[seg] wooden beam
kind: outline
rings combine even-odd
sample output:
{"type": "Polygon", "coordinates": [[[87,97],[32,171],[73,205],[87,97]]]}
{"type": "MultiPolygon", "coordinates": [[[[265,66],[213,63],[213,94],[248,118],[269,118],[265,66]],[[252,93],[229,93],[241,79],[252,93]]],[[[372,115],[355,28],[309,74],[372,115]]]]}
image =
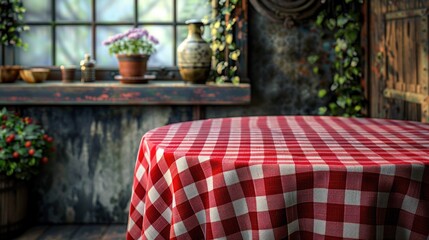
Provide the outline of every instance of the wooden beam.
{"type": "Polygon", "coordinates": [[[384,95],[386,98],[390,98],[395,99],[402,100],[413,103],[423,104],[424,102],[428,97],[427,95],[410,92],[401,91],[393,89],[385,89],[384,91],[384,95]]]}
{"type": "Polygon", "coordinates": [[[427,8],[424,8],[420,9],[404,10],[402,11],[390,12],[385,15],[385,19],[388,20],[394,20],[407,18],[414,17],[422,17],[428,14],[428,10],[427,8]]]}

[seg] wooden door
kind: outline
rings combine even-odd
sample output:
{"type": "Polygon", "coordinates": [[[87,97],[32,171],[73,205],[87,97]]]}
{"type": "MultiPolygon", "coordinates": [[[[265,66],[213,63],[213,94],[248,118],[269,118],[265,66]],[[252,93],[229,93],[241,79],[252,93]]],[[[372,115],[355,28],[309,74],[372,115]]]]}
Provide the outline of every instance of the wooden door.
{"type": "Polygon", "coordinates": [[[429,0],[367,0],[369,21],[367,27],[367,34],[369,38],[369,53],[367,75],[369,90],[368,94],[370,111],[370,116],[375,117],[429,122],[429,77],[428,72],[429,68],[428,61],[428,16],[429,0]]]}

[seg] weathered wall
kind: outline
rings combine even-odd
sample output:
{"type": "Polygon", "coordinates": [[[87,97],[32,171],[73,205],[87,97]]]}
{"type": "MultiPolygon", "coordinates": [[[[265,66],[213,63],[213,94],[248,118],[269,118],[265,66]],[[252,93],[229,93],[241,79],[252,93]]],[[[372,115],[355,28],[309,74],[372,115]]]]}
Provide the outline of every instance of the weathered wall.
{"type": "MultiPolygon", "coordinates": [[[[318,113],[318,108],[324,103],[317,97],[319,84],[321,84],[321,79],[312,73],[311,68],[307,63],[307,57],[313,54],[323,52],[329,52],[331,42],[327,39],[321,39],[322,35],[315,27],[312,21],[298,23],[296,27],[289,29],[281,24],[274,24],[263,17],[251,8],[249,20],[249,76],[252,86],[252,102],[251,106],[241,107],[207,107],[207,118],[249,115],[314,115],[318,113]]],[[[329,66],[325,66],[323,77],[329,77],[329,66]]]]}
{"type": "Polygon", "coordinates": [[[192,119],[192,109],[188,107],[149,106],[139,107],[116,106],[78,107],[67,106],[69,107],[21,107],[17,109],[25,116],[30,116],[41,121],[48,133],[54,137],[56,150],[54,158],[43,170],[41,175],[32,182],[34,201],[31,201],[32,209],[38,209],[34,213],[39,222],[74,223],[125,222],[127,218],[134,165],[141,136],[151,129],[168,124],[192,119]]]}
{"type": "MultiPolygon", "coordinates": [[[[65,107],[17,107],[24,115],[28,115],[40,120],[48,131],[55,138],[57,158],[45,168],[42,175],[33,182],[33,199],[32,204],[36,214],[35,219],[40,222],[67,223],[75,223],[126,222],[130,196],[134,163],[141,136],[149,130],[166,124],[193,119],[191,107],[147,106],[133,106],[111,107],[107,106],[65,107]]],[[[312,23],[306,23],[292,29],[287,29],[280,25],[270,23],[252,10],[250,14],[249,35],[249,75],[252,86],[252,102],[250,106],[223,107],[206,107],[206,118],[248,115],[273,115],[316,114],[320,101],[317,96],[317,90],[320,80],[311,74],[305,62],[308,55],[327,45],[321,41],[319,33],[312,30],[312,23]]]]}

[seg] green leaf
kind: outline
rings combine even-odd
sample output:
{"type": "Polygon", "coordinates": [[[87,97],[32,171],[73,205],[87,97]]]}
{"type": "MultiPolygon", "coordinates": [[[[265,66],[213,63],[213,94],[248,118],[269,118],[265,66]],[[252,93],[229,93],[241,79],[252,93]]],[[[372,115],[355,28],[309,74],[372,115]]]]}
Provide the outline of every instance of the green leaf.
{"type": "Polygon", "coordinates": [[[319,110],[319,115],[325,115],[327,111],[327,107],[320,107],[319,110]]]}
{"type": "Polygon", "coordinates": [[[42,149],[38,149],[38,151],[37,149],[34,155],[34,157],[38,158],[42,158],[43,149],[42,151],[42,149]]]}
{"type": "Polygon", "coordinates": [[[321,26],[325,18],[326,13],[325,12],[321,12],[318,16],[316,20],[316,25],[321,26]]]}
{"type": "Polygon", "coordinates": [[[318,93],[318,97],[321,98],[323,98],[325,95],[326,97],[327,91],[326,89],[320,89],[318,93]]]}
{"type": "Polygon", "coordinates": [[[35,158],[31,158],[30,162],[29,160],[29,165],[32,166],[36,165],[36,159],[35,158]]]}
{"type": "Polygon", "coordinates": [[[339,85],[343,85],[346,81],[346,78],[342,76],[338,78],[338,83],[339,85]]]}
{"type": "Polygon", "coordinates": [[[344,109],[346,105],[346,101],[345,97],[341,96],[337,99],[337,100],[336,102],[338,106],[344,109]]]}
{"type": "Polygon", "coordinates": [[[335,112],[338,107],[336,103],[332,102],[330,103],[329,104],[329,108],[330,110],[335,112]]]}
{"type": "Polygon", "coordinates": [[[320,56],[318,55],[311,55],[307,57],[307,61],[311,64],[315,64],[320,58],[320,56]]]}
{"type": "Polygon", "coordinates": [[[3,169],[5,167],[6,163],[6,161],[2,159],[5,159],[1,157],[3,156],[0,154],[0,172],[2,168],[3,169]]]}
{"type": "Polygon", "coordinates": [[[340,15],[337,19],[337,26],[341,28],[349,21],[348,18],[347,19],[344,15],[340,15]]]}
{"type": "Polygon", "coordinates": [[[345,34],[345,38],[347,42],[355,42],[357,40],[358,32],[354,31],[347,31],[345,34]]]}
{"type": "Polygon", "coordinates": [[[313,73],[318,74],[319,72],[319,67],[315,66],[317,67],[313,67],[313,73]]]}
{"type": "Polygon", "coordinates": [[[17,167],[17,163],[13,162],[9,164],[9,169],[13,170],[12,171],[16,169],[17,167]]]}
{"type": "Polygon", "coordinates": [[[17,149],[17,152],[21,155],[19,156],[27,155],[28,151],[25,147],[20,147],[22,148],[17,149]]]}
{"type": "Polygon", "coordinates": [[[346,98],[346,104],[347,106],[351,106],[352,104],[352,99],[350,98],[346,98]]]}
{"type": "Polygon", "coordinates": [[[357,105],[354,107],[355,112],[356,111],[357,112],[361,111],[362,107],[363,106],[357,105]]]}
{"type": "Polygon", "coordinates": [[[335,19],[332,18],[328,20],[327,23],[326,23],[329,30],[333,30],[336,26],[336,22],[335,19]]]}

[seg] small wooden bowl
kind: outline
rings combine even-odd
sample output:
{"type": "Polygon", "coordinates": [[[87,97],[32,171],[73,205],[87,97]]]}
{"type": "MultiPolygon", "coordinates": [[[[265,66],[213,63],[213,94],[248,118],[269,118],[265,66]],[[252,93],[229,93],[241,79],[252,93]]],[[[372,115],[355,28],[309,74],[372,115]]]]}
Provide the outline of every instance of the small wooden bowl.
{"type": "Polygon", "coordinates": [[[25,82],[30,83],[39,83],[44,82],[47,78],[49,74],[50,70],[49,69],[41,68],[33,68],[31,69],[25,69],[20,71],[20,76],[25,82]]]}
{"type": "Polygon", "coordinates": [[[19,66],[0,66],[0,83],[12,83],[14,82],[18,79],[19,73],[22,68],[19,66]]]}

